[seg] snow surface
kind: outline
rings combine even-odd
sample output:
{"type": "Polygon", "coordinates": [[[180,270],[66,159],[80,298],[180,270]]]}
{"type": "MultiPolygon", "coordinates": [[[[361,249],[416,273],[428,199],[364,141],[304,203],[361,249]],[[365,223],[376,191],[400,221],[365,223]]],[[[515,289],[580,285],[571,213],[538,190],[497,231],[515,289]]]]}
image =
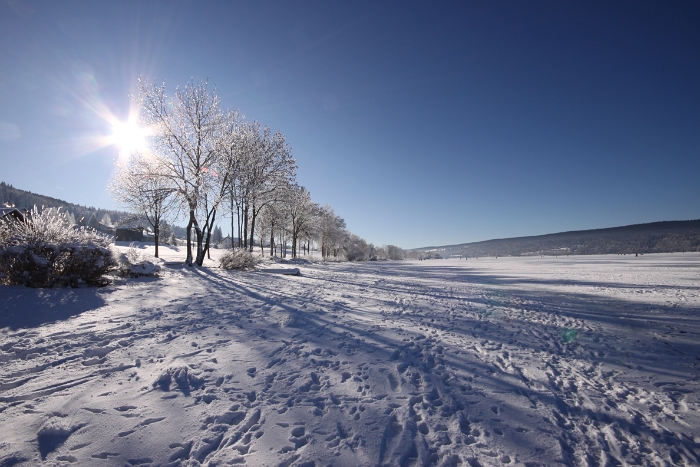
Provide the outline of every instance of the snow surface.
{"type": "MultiPolygon", "coordinates": [[[[106,288],[40,290],[11,286],[0,287],[0,465],[252,465],[256,466],[459,465],[698,465],[700,448],[699,390],[700,386],[700,254],[661,254],[638,257],[620,256],[297,264],[301,277],[251,272],[224,271],[212,266],[192,269],[174,263],[164,267],[158,278],[120,279],[106,288]]],[[[183,252],[160,247],[166,261],[183,258],[183,252]]]]}

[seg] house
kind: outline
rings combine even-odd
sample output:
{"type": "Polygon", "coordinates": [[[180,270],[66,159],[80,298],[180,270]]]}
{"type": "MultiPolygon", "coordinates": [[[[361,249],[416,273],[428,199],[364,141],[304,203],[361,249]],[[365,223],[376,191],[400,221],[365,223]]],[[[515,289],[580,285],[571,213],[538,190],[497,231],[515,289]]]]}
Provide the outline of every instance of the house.
{"type": "Polygon", "coordinates": [[[122,226],[117,226],[115,230],[115,242],[124,241],[132,242],[135,241],[143,241],[144,237],[142,227],[122,226]]]}
{"type": "Polygon", "coordinates": [[[226,249],[231,249],[232,247],[232,241],[231,236],[226,236],[228,237],[223,238],[219,245],[220,245],[221,248],[226,249]]]}
{"type": "Polygon", "coordinates": [[[26,209],[21,210],[13,207],[5,207],[0,209],[0,221],[6,221],[10,219],[15,219],[19,221],[23,222],[28,218],[28,213],[26,209]]]}
{"type": "Polygon", "coordinates": [[[240,247],[240,242],[239,238],[233,238],[229,235],[222,239],[222,241],[216,247],[223,249],[232,249],[234,245],[233,241],[236,245],[240,247]]]}
{"type": "Polygon", "coordinates": [[[104,224],[100,222],[96,226],[95,230],[96,230],[101,233],[108,235],[115,236],[115,228],[104,224]]]}

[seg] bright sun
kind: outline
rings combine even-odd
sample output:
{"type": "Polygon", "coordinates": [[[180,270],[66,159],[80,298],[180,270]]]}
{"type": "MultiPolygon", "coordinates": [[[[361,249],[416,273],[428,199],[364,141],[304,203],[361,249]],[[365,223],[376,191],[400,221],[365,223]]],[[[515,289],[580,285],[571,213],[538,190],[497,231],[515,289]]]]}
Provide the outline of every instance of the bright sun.
{"type": "Polygon", "coordinates": [[[148,146],[147,143],[148,130],[137,125],[135,121],[131,120],[126,122],[121,122],[117,121],[112,124],[112,133],[110,136],[110,143],[116,145],[119,149],[121,154],[128,155],[138,152],[142,153],[146,151],[148,146]]]}

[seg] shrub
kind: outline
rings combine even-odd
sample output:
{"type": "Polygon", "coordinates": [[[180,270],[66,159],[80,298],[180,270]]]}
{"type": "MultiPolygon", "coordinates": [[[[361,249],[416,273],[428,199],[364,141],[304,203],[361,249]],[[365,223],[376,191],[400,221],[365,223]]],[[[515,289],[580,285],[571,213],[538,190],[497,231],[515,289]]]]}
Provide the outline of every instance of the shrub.
{"type": "Polygon", "coordinates": [[[238,270],[253,269],[261,260],[253,255],[253,254],[246,250],[240,249],[231,251],[227,252],[220,257],[220,267],[229,270],[238,270]]]}
{"type": "Polygon", "coordinates": [[[105,285],[109,282],[102,276],[117,264],[111,251],[109,238],[89,228],[74,229],[68,219],[68,215],[59,209],[47,208],[40,211],[35,207],[25,222],[13,219],[0,222],[0,283],[22,285],[33,287],[79,286],[83,284],[94,285],[105,285]]]}
{"type": "Polygon", "coordinates": [[[138,264],[142,260],[142,256],[134,242],[129,245],[127,252],[125,254],[128,261],[132,264],[138,264]]]}
{"type": "Polygon", "coordinates": [[[161,270],[161,266],[152,262],[139,252],[134,243],[131,243],[126,253],[121,253],[118,257],[119,266],[118,267],[121,276],[135,278],[144,276],[155,277],[161,270]]]}

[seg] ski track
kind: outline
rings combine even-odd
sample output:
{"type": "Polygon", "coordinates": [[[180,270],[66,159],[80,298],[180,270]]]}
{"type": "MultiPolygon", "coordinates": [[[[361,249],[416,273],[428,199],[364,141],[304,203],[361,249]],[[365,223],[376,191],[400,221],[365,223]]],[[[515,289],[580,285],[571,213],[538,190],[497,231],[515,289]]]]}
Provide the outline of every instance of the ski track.
{"type": "Polygon", "coordinates": [[[0,335],[0,465],[102,465],[411,466],[535,466],[700,465],[699,368],[700,254],[629,257],[513,258],[301,265],[302,277],[207,269],[166,268],[159,279],[121,280],[104,289],[38,290],[10,287],[0,288],[0,313],[57,313],[59,320],[46,319],[29,327],[5,327],[0,335]],[[96,303],[71,314],[71,303],[96,303]]]}

